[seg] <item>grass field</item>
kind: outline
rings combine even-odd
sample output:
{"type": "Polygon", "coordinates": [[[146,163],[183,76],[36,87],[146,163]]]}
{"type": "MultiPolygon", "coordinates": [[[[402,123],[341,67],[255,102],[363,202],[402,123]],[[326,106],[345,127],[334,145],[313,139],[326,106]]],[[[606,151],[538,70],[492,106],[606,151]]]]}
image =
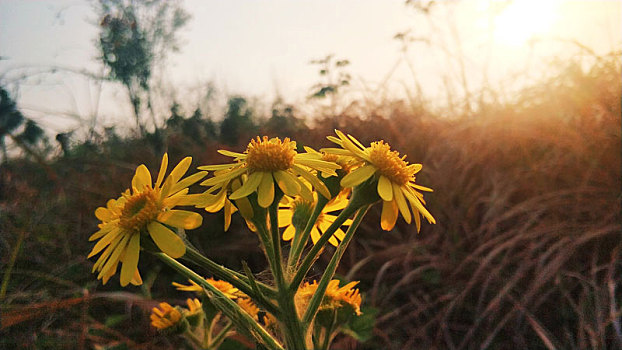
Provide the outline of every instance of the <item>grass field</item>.
{"type": "MultiPolygon", "coordinates": [[[[424,106],[408,106],[391,100],[365,113],[319,116],[313,126],[298,126],[285,136],[317,148],[330,144],[325,138],[336,127],[357,137],[364,144],[383,138],[411,162],[425,165],[416,181],[435,190],[426,196],[427,206],[438,224],[424,225],[420,233],[400,219],[392,232],[380,231],[378,206],[367,215],[339,267],[338,274],[360,282],[365,312],[378,312],[372,339],[360,344],[347,336],[336,340],[335,349],[622,349],[621,208],[621,69],[617,55],[583,69],[570,65],[556,76],[525,89],[510,103],[480,103],[475,112],[434,112],[424,106]]],[[[180,302],[186,298],[169,288],[174,275],[168,268],[146,254],[139,262],[145,284],[121,289],[115,277],[104,287],[90,271],[94,261],[85,259],[93,244],[86,240],[98,225],[93,210],[126,188],[136,166],[142,163],[156,171],[161,156],[146,139],[114,136],[76,145],[65,156],[47,157],[43,164],[25,156],[11,159],[0,167],[0,271],[2,278],[0,348],[49,349],[175,349],[182,343],[149,327],[149,310],[161,300],[180,302]]],[[[244,258],[256,272],[266,267],[256,241],[236,215],[229,233],[222,232],[222,214],[204,214],[204,226],[188,233],[189,239],[215,261],[237,269],[244,258]]],[[[164,142],[173,163],[190,154],[194,166],[224,161],[215,150],[225,147],[242,152],[246,139],[230,147],[206,136],[190,137],[181,130],[169,127],[164,142]]],[[[259,134],[279,135],[279,126],[262,123],[259,134]]],[[[316,264],[319,268],[328,262],[321,258],[316,264]]]]}

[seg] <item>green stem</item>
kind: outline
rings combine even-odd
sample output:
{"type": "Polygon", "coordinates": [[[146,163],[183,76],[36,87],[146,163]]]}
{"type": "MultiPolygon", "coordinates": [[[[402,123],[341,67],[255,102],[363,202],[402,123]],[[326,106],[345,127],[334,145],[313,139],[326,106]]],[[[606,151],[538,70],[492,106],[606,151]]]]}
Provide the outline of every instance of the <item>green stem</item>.
{"type": "Polygon", "coordinates": [[[298,317],[296,308],[294,302],[294,293],[290,292],[283,269],[280,239],[280,234],[278,226],[278,201],[275,200],[268,210],[270,222],[270,234],[272,241],[272,270],[278,290],[278,303],[281,310],[281,320],[284,325],[284,332],[288,349],[297,350],[306,350],[304,333],[303,328],[298,317]]]}
{"type": "Polygon", "coordinates": [[[203,287],[211,302],[220,310],[235,324],[239,331],[253,338],[271,350],[285,350],[275,339],[235,302],[227,297],[219,290],[213,286],[202,277],[174,259],[163,253],[154,253],[158,258],[178,272],[203,287]]]}
{"type": "MultiPolygon", "coordinates": [[[[186,249],[186,254],[181,258],[188,261],[189,261],[202,267],[209,271],[217,278],[228,282],[246,294],[250,295],[254,295],[247,276],[218,264],[198,252],[198,251],[191,247],[187,246],[186,249]]],[[[275,289],[260,282],[256,282],[257,285],[263,293],[271,297],[276,296],[276,291],[275,289]]]]}
{"type": "Polygon", "coordinates": [[[333,277],[337,267],[344,253],[360,223],[370,206],[368,205],[360,209],[355,216],[351,225],[348,229],[342,242],[340,243],[327,266],[315,292],[311,299],[303,317],[303,324],[308,325],[313,320],[323,298],[328,284],[333,277]]]}
{"type": "Polygon", "coordinates": [[[333,309],[333,317],[329,325],[326,329],[324,336],[323,343],[320,349],[323,350],[328,350],[333,337],[333,333],[335,326],[337,322],[337,311],[333,309]]]}
{"type": "Polygon", "coordinates": [[[278,203],[275,199],[275,203],[270,206],[268,210],[270,221],[270,234],[272,242],[272,249],[274,264],[274,269],[276,284],[279,289],[286,285],[283,269],[281,247],[280,241],[280,237],[278,225],[278,203]]]}
{"type": "Polygon", "coordinates": [[[298,234],[298,232],[295,234],[294,239],[288,260],[288,267],[292,268],[297,264],[310,235],[311,230],[315,225],[319,216],[329,200],[323,196],[320,195],[316,204],[313,212],[306,225],[302,234],[298,234]]]}
{"type": "Polygon", "coordinates": [[[363,207],[367,208],[374,203],[381,199],[377,193],[377,180],[374,176],[353,188],[351,198],[348,204],[315,244],[314,245],[304,259],[294,277],[289,288],[295,292],[297,290],[314,262],[318,257],[324,247],[337,229],[351,216],[357,211],[363,207]]]}
{"type": "Polygon", "coordinates": [[[221,331],[216,337],[215,336],[209,345],[208,344],[208,349],[212,349],[216,350],[226,338],[227,334],[233,326],[233,322],[229,322],[221,331]]]}
{"type": "Polygon", "coordinates": [[[197,346],[201,348],[204,348],[204,345],[201,340],[195,334],[190,331],[187,331],[184,335],[186,338],[197,346]]]}
{"type": "Polygon", "coordinates": [[[290,288],[293,292],[297,291],[299,287],[312,265],[315,261],[328,241],[339,227],[340,228],[347,219],[359,209],[350,203],[339,215],[313,246],[303,260],[296,272],[290,284],[290,288]]]}

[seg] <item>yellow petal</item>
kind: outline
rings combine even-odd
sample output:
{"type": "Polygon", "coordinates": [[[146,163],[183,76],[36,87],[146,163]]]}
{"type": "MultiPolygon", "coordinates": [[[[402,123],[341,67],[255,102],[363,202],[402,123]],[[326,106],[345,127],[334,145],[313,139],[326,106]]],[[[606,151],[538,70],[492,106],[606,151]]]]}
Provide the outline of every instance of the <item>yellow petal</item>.
{"type": "Polygon", "coordinates": [[[273,178],[271,172],[264,172],[257,190],[258,196],[258,203],[261,207],[266,208],[270,206],[274,200],[275,191],[273,178]]]}
{"type": "Polygon", "coordinates": [[[222,189],[218,194],[214,195],[206,193],[202,194],[202,198],[196,205],[196,207],[201,208],[205,208],[206,211],[211,212],[216,212],[220,210],[224,205],[226,198],[226,190],[222,189]]]}
{"type": "Polygon", "coordinates": [[[107,261],[101,269],[99,276],[98,274],[98,279],[103,277],[106,275],[109,277],[116,272],[116,267],[118,264],[120,256],[124,251],[127,243],[131,235],[123,235],[121,239],[117,245],[116,245],[107,261]]]}
{"type": "Polygon", "coordinates": [[[230,226],[232,214],[236,212],[237,208],[229,200],[225,200],[224,209],[224,231],[227,232],[230,226]]]}
{"type": "Polygon", "coordinates": [[[163,207],[168,208],[173,208],[178,205],[180,205],[179,203],[183,201],[187,195],[189,191],[187,187],[176,193],[175,194],[163,199],[162,202],[163,207]]]}
{"type": "Polygon", "coordinates": [[[416,184],[411,184],[410,186],[416,189],[423,190],[421,191],[433,192],[433,189],[423,186],[416,184]]]}
{"type": "Polygon", "coordinates": [[[252,207],[248,198],[245,197],[238,200],[235,200],[235,204],[236,206],[239,210],[244,219],[249,220],[251,220],[254,216],[254,212],[252,207]]]}
{"type": "Polygon", "coordinates": [[[363,159],[367,161],[370,161],[369,157],[365,154],[365,152],[354,143],[346,136],[340,131],[339,130],[335,130],[335,131],[341,140],[341,143],[342,147],[348,150],[358,157],[363,159]]]}
{"type": "Polygon", "coordinates": [[[170,226],[187,229],[193,229],[199,227],[202,223],[202,216],[196,212],[192,212],[183,210],[169,210],[159,214],[157,218],[161,222],[170,226]]]}
{"type": "Polygon", "coordinates": [[[393,192],[395,200],[396,203],[405,221],[409,224],[411,223],[411,219],[410,210],[406,201],[404,197],[402,189],[399,185],[395,184],[393,184],[393,192]]]}
{"type": "Polygon", "coordinates": [[[92,250],[87,257],[88,258],[89,258],[95,255],[100,252],[103,248],[107,246],[115,239],[121,234],[122,230],[118,228],[115,230],[111,231],[100,239],[93,248],[92,250]]]}
{"type": "Polygon", "coordinates": [[[109,210],[107,208],[99,207],[95,210],[95,215],[99,220],[103,221],[107,221],[113,218],[113,213],[109,210]]]}
{"type": "Polygon", "coordinates": [[[278,211],[278,215],[279,227],[284,227],[290,225],[292,222],[293,211],[289,208],[284,208],[286,209],[279,209],[278,211]]]}
{"type": "Polygon", "coordinates": [[[297,163],[308,167],[314,169],[327,172],[332,175],[336,175],[335,170],[339,169],[342,167],[336,163],[315,159],[305,159],[304,154],[300,154],[297,159],[297,163]]]}
{"type": "Polygon", "coordinates": [[[344,240],[345,234],[342,229],[337,229],[334,234],[334,238],[335,237],[340,241],[344,240]]]}
{"type": "Polygon", "coordinates": [[[383,204],[381,216],[381,225],[382,229],[386,231],[390,231],[395,225],[397,218],[398,214],[398,210],[397,206],[394,201],[386,202],[388,201],[383,201],[383,204]]]}
{"type": "Polygon", "coordinates": [[[230,199],[234,200],[246,197],[255,191],[258,187],[263,177],[263,172],[255,172],[251,174],[243,185],[229,196],[230,199]]]}
{"type": "Polygon", "coordinates": [[[135,174],[132,180],[132,187],[135,191],[142,192],[145,187],[151,188],[151,175],[149,171],[145,165],[141,164],[136,170],[135,174]]]}
{"type": "Polygon", "coordinates": [[[385,201],[389,201],[393,200],[393,192],[392,185],[390,180],[384,176],[381,175],[379,178],[377,189],[379,196],[385,201]]]}
{"type": "MultiPolygon", "coordinates": [[[[248,198],[245,197],[235,201],[235,206],[239,209],[240,213],[247,222],[248,226],[248,221],[252,219],[254,215],[253,209],[248,198]]],[[[235,191],[241,187],[241,179],[234,179],[231,184],[231,188],[235,191]]]]}
{"type": "Polygon", "coordinates": [[[202,182],[201,185],[206,186],[210,186],[225,182],[237,177],[241,175],[248,170],[244,167],[239,167],[223,173],[219,173],[218,175],[208,179],[202,182]]]}
{"type": "Polygon", "coordinates": [[[185,178],[174,185],[170,190],[169,195],[172,195],[192,185],[200,180],[207,175],[207,172],[199,172],[185,178]]]}
{"type": "Polygon", "coordinates": [[[317,244],[315,243],[320,239],[321,235],[317,228],[314,226],[311,230],[311,235],[310,233],[312,240],[313,244],[317,244]]]}
{"type": "Polygon", "coordinates": [[[415,210],[413,213],[415,220],[417,231],[419,234],[421,227],[421,220],[419,212],[415,210]]]}
{"type": "Polygon", "coordinates": [[[171,202],[165,201],[165,205],[170,208],[176,206],[190,206],[194,205],[195,206],[201,202],[203,198],[203,194],[181,194],[184,192],[182,191],[171,197],[167,198],[167,200],[171,199],[178,196],[180,197],[174,199],[176,200],[172,202],[174,205],[170,205],[171,202]]]}
{"type": "Polygon", "coordinates": [[[158,222],[151,222],[147,227],[150,235],[153,240],[160,249],[160,250],[173,258],[178,258],[184,255],[186,249],[184,244],[180,237],[178,236],[172,231],[163,225],[158,222]]]}
{"type": "Polygon", "coordinates": [[[111,231],[116,228],[118,229],[119,228],[115,225],[103,225],[100,230],[94,233],[90,236],[88,240],[91,241],[95,240],[107,234],[111,231]]]}
{"type": "Polygon", "coordinates": [[[217,152],[223,155],[241,159],[244,158],[246,158],[247,155],[243,153],[239,153],[226,150],[218,150],[217,152]]]}
{"type": "Polygon", "coordinates": [[[352,156],[352,154],[350,151],[340,148],[323,148],[319,150],[326,153],[336,154],[334,155],[352,156]]]}
{"type": "Polygon", "coordinates": [[[103,266],[120,241],[123,236],[119,236],[113,240],[103,252],[98,259],[94,265],[92,269],[92,272],[99,271],[101,271],[102,266],[103,266]]]}
{"type": "Polygon", "coordinates": [[[285,230],[282,237],[284,241],[288,241],[292,240],[295,235],[295,233],[296,231],[294,226],[293,225],[289,225],[285,230]]]}
{"type": "Polygon", "coordinates": [[[412,169],[413,173],[414,174],[418,173],[422,168],[422,164],[412,164],[407,167],[408,169],[412,169]]]}
{"type": "Polygon", "coordinates": [[[299,195],[304,199],[310,202],[314,201],[315,200],[314,195],[314,193],[310,190],[308,186],[298,178],[294,176],[293,178],[297,181],[300,187],[300,190],[299,195]]]}
{"type": "Polygon", "coordinates": [[[157,179],[155,184],[155,188],[159,188],[162,183],[165,174],[168,166],[168,155],[166,152],[163,156],[157,179]]]}
{"type": "Polygon", "coordinates": [[[126,286],[132,280],[137,269],[139,257],[140,247],[140,234],[133,234],[125,250],[122,267],[121,269],[120,282],[121,286],[126,286]]]}
{"type": "Polygon", "coordinates": [[[186,173],[190,166],[192,161],[192,157],[185,157],[185,158],[181,160],[178,164],[171,172],[169,176],[169,178],[173,179],[175,183],[179,181],[184,174],[186,173]]]}
{"type": "Polygon", "coordinates": [[[136,286],[144,284],[143,283],[143,282],[139,272],[138,269],[136,269],[133,277],[130,282],[131,284],[136,286]]]}
{"type": "Polygon", "coordinates": [[[160,199],[163,199],[169,196],[172,189],[185,173],[188,169],[191,163],[192,159],[191,157],[187,157],[178,163],[178,164],[171,172],[164,182],[162,186],[162,190],[161,192],[160,199]]]}
{"type": "Polygon", "coordinates": [[[365,181],[371,177],[375,173],[377,169],[372,165],[366,165],[354,170],[345,176],[341,181],[341,186],[345,188],[349,187],[353,187],[365,181]]]}
{"type": "Polygon", "coordinates": [[[279,170],[273,173],[273,174],[276,181],[281,190],[287,195],[293,197],[298,194],[299,194],[301,189],[300,184],[297,180],[293,175],[289,173],[284,171],[279,170]]]}
{"type": "Polygon", "coordinates": [[[319,192],[326,198],[330,199],[331,197],[330,193],[328,189],[322,181],[321,181],[315,176],[309,172],[302,168],[296,165],[291,168],[295,173],[301,176],[306,180],[319,192]]]}
{"type": "Polygon", "coordinates": [[[367,148],[354,137],[352,135],[348,134],[348,138],[352,141],[358,146],[362,149],[363,149],[367,148]]]}
{"type": "Polygon", "coordinates": [[[232,168],[233,165],[235,165],[235,163],[231,164],[222,164],[212,165],[200,166],[196,168],[200,170],[211,171],[224,170],[232,168]]]}
{"type": "Polygon", "coordinates": [[[428,220],[428,222],[435,224],[436,222],[435,220],[412,191],[408,190],[404,192],[406,198],[407,198],[414,210],[416,209],[418,211],[428,220]]]}

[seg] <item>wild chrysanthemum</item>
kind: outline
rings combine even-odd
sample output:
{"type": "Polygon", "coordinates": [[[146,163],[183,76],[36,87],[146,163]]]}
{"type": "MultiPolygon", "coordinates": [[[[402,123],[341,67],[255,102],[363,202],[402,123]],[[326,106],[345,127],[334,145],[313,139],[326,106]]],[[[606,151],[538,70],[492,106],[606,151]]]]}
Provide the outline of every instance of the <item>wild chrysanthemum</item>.
{"type": "Polygon", "coordinates": [[[234,158],[235,163],[227,164],[202,166],[198,169],[216,172],[213,177],[203,182],[202,185],[211,186],[206,193],[207,199],[201,204],[206,207],[221,208],[225,205],[224,197],[230,192],[228,199],[236,201],[246,197],[253,193],[257,192],[257,200],[260,206],[266,208],[273,203],[275,195],[275,182],[285,195],[293,197],[297,195],[312,200],[311,193],[298,177],[302,177],[324,196],[330,199],[330,194],[326,186],[311,172],[315,170],[328,175],[336,175],[335,171],[340,165],[322,160],[318,154],[310,153],[297,153],[296,148],[296,143],[286,138],[282,141],[278,138],[265,137],[251,140],[243,154],[224,150],[218,150],[222,154],[234,158]],[[243,183],[239,188],[233,190],[232,185],[235,179],[242,179],[243,183]]]}
{"type": "MultiPolygon", "coordinates": [[[[234,300],[240,297],[246,297],[246,294],[240,291],[228,282],[220,280],[216,280],[211,278],[207,278],[205,280],[229,298],[234,300]]],[[[191,280],[187,280],[192,284],[189,285],[185,285],[175,282],[171,284],[176,287],[177,290],[195,292],[200,294],[204,293],[204,288],[191,280]]]]}
{"type": "Polygon", "coordinates": [[[182,315],[179,310],[173,307],[169,304],[165,302],[159,303],[159,307],[154,307],[150,316],[152,326],[160,330],[163,330],[174,326],[178,324],[182,319],[182,315]]]}
{"type": "MultiPolygon", "coordinates": [[[[296,232],[296,226],[303,228],[311,214],[317,201],[317,194],[314,192],[314,202],[308,201],[301,197],[297,197],[289,202],[282,202],[279,211],[279,227],[286,227],[282,236],[283,240],[288,241],[292,240],[296,232]]],[[[347,194],[344,193],[339,195],[328,202],[315,222],[310,234],[313,244],[317,242],[321,236],[335,220],[336,216],[329,213],[344,209],[348,203],[347,194]]],[[[328,241],[336,247],[339,243],[344,238],[345,234],[339,227],[328,241]]],[[[351,225],[352,220],[348,219],[343,224],[345,227],[351,225]]]]}
{"type": "Polygon", "coordinates": [[[139,256],[141,235],[148,233],[160,250],[175,259],[185,254],[185,246],[181,238],[168,227],[190,229],[198,228],[203,221],[200,214],[188,211],[172,209],[177,206],[195,204],[195,198],[188,194],[188,187],[205,176],[206,172],[200,172],[182,179],[191,164],[191,157],[184,158],[171,172],[165,181],[164,177],[168,164],[168,157],[165,153],[155,184],[152,184],[151,174],[145,165],[139,165],[131,182],[132,189],[124,192],[120,198],[109,200],[106,206],[97,208],[94,215],[103,222],[99,226],[100,230],[93,234],[89,239],[91,241],[99,239],[88,256],[89,258],[104,250],[93,267],[93,272],[99,271],[98,279],[102,279],[104,284],[115,274],[118,264],[122,262],[120,281],[122,286],[132,283],[137,285],[142,283],[137,267],[139,256]]]}
{"type": "MultiPolygon", "coordinates": [[[[339,288],[339,280],[334,279],[329,282],[323,299],[318,310],[337,309],[348,307],[357,315],[361,315],[360,308],[362,299],[358,290],[353,288],[359,282],[351,282],[339,288]]],[[[313,283],[306,282],[300,287],[295,296],[296,304],[299,308],[301,312],[305,310],[311,298],[316,291],[318,286],[317,282],[313,280],[313,283]]]]}
{"type": "Polygon", "coordinates": [[[251,299],[247,297],[248,298],[239,298],[235,301],[240,307],[243,310],[250,315],[253,319],[258,320],[259,309],[257,306],[251,299]]]}
{"type": "Polygon", "coordinates": [[[400,212],[407,223],[411,223],[411,208],[413,213],[418,231],[420,230],[420,215],[424,216],[431,224],[436,221],[424,206],[425,202],[422,195],[419,191],[432,191],[432,189],[415,184],[415,174],[422,169],[422,164],[410,164],[405,160],[406,156],[401,157],[397,151],[392,151],[389,145],[383,141],[372,142],[370,147],[365,147],[351,135],[344,135],[341,131],[336,130],[338,137],[328,136],[329,140],[343,147],[322,149],[326,152],[353,157],[358,163],[359,167],[353,170],[341,180],[341,186],[346,187],[353,187],[364,182],[373,176],[377,179],[377,192],[383,202],[381,218],[381,226],[383,230],[391,230],[394,226],[400,212]]]}

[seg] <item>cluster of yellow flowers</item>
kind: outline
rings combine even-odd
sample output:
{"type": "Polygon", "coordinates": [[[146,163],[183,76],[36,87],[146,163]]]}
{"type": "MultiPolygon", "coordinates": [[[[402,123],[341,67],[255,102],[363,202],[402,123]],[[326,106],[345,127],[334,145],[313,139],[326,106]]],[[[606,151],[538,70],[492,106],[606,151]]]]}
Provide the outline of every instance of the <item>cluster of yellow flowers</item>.
{"type": "MultiPolygon", "coordinates": [[[[357,316],[361,314],[360,308],[362,300],[359,290],[352,288],[358,284],[358,282],[351,282],[339,288],[339,280],[331,280],[327,287],[325,295],[320,305],[319,310],[337,310],[346,307],[350,307],[357,316]]],[[[318,287],[317,281],[313,281],[312,283],[305,282],[300,288],[296,294],[296,303],[300,313],[304,312],[311,298],[314,294],[318,287]]]]}
{"type": "MultiPolygon", "coordinates": [[[[381,229],[392,230],[400,213],[406,223],[415,222],[417,231],[421,229],[421,216],[431,223],[436,221],[425,207],[422,191],[433,191],[415,183],[415,176],[422,168],[422,164],[410,164],[384,141],[372,142],[368,148],[352,136],[336,130],[336,136],[327,137],[338,147],[315,150],[307,146],[300,153],[295,140],[263,137],[251,140],[243,154],[222,149],[217,152],[234,159],[231,163],[199,166],[197,173],[184,177],[192,162],[190,156],[181,160],[166,177],[169,156],[164,155],[155,182],[145,165],[140,165],[133,176],[130,188],[94,211],[100,221],[99,228],[88,240],[97,242],[88,257],[101,254],[92,268],[104,284],[114,275],[121,263],[120,280],[121,286],[142,284],[138,266],[140,248],[162,255],[183,272],[186,268],[173,260],[194,252],[174,230],[198,229],[202,223],[202,215],[192,211],[176,209],[181,206],[193,206],[212,213],[224,210],[225,231],[229,229],[232,215],[239,211],[251,230],[258,233],[279,290],[267,299],[249,273],[236,275],[201,256],[199,260],[218,270],[227,280],[202,279],[193,273],[184,273],[190,278],[190,285],[172,283],[178,290],[195,292],[207,300],[214,292],[230,302],[224,306],[248,314],[240,319],[230,319],[244,324],[244,317],[263,322],[265,327],[276,324],[275,317],[270,311],[282,306],[302,319],[283,321],[295,334],[299,322],[305,328],[316,313],[325,315],[327,310],[347,310],[349,314],[360,315],[361,295],[354,287],[358,282],[350,282],[340,288],[338,280],[332,280],[336,266],[362,217],[352,220],[350,216],[376,202],[382,202],[381,229]],[[321,283],[301,283],[326,242],[338,248],[321,283]],[[280,239],[292,242],[286,269],[282,267],[280,239]],[[299,266],[299,260],[308,239],[315,245],[299,266]],[[189,187],[197,183],[208,188],[202,193],[189,194],[189,187]],[[271,300],[276,294],[281,300],[271,300]],[[291,298],[289,304],[282,298],[291,298]],[[213,176],[204,179],[211,172],[213,176]]],[[[201,301],[188,299],[186,310],[163,302],[151,315],[152,325],[159,329],[169,328],[201,312],[201,301]]],[[[270,343],[271,335],[251,333],[270,343]]],[[[274,290],[264,284],[264,290],[274,290]]]]}
{"type": "MultiPolygon", "coordinates": [[[[224,295],[230,299],[235,300],[238,305],[254,319],[257,320],[259,309],[248,295],[242,292],[226,281],[211,279],[213,278],[206,278],[206,281],[220,291],[224,295]]],[[[172,283],[178,290],[183,291],[194,292],[204,297],[204,289],[192,280],[189,279],[190,285],[185,285],[175,282],[172,283]]]]}
{"type": "Polygon", "coordinates": [[[150,317],[152,326],[161,330],[168,329],[176,326],[182,321],[184,317],[191,317],[202,312],[202,307],[201,302],[197,299],[189,299],[186,301],[189,308],[174,307],[165,302],[161,302],[158,307],[154,307],[150,317]]]}

